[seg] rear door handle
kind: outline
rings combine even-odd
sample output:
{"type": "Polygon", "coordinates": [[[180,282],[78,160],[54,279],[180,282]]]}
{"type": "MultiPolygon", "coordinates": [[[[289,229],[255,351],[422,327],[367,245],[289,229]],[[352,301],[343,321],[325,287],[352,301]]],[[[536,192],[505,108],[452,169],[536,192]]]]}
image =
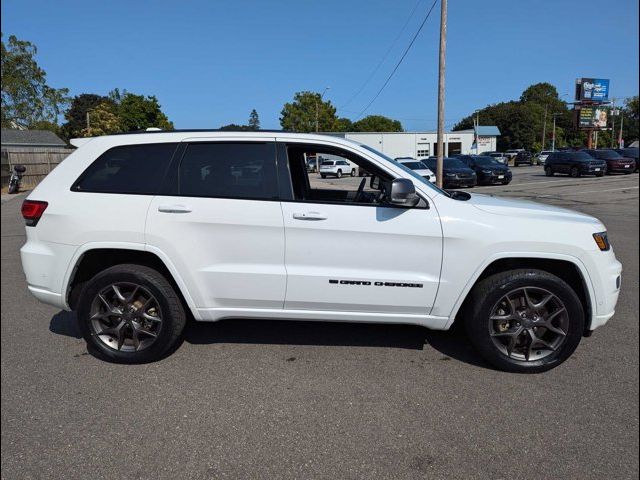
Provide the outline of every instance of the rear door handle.
{"type": "Polygon", "coordinates": [[[189,213],[193,210],[188,206],[182,205],[161,205],[158,207],[158,211],[164,213],[189,213]]]}
{"type": "Polygon", "coordinates": [[[318,212],[304,212],[302,213],[293,213],[293,218],[299,220],[318,221],[325,220],[328,218],[325,214],[318,212]]]}

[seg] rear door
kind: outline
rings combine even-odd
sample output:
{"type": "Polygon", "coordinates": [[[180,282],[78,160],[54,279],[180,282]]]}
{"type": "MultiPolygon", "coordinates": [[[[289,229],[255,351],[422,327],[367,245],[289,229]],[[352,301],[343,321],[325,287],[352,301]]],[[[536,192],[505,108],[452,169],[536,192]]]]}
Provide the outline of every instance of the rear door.
{"type": "MultiPolygon", "coordinates": [[[[439,282],[442,253],[442,232],[437,210],[423,201],[420,208],[399,208],[380,204],[376,199],[380,192],[371,188],[369,177],[345,177],[338,181],[321,178],[303,168],[305,150],[322,152],[322,146],[292,142],[279,145],[279,159],[286,156],[293,185],[291,199],[282,202],[286,239],[286,264],[288,279],[285,309],[427,315],[432,308],[439,282]]],[[[352,151],[333,149],[330,153],[344,156],[346,160],[371,172],[379,173],[381,169],[352,151]]]]}
{"type": "Polygon", "coordinates": [[[147,219],[146,238],[149,249],[163,252],[178,270],[203,318],[215,317],[216,312],[227,309],[250,308],[282,308],[286,284],[286,274],[284,264],[284,234],[282,213],[279,201],[276,174],[275,144],[273,140],[243,138],[242,140],[188,141],[183,143],[179,157],[173,162],[169,180],[162,195],[156,196],[151,203],[147,219]]]}

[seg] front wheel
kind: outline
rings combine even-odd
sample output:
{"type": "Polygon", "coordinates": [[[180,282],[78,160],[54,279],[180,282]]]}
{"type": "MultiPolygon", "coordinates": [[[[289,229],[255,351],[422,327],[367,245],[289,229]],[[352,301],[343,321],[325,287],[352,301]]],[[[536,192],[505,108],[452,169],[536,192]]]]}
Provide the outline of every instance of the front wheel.
{"type": "Polygon", "coordinates": [[[545,167],[545,174],[547,177],[551,177],[554,176],[554,172],[552,168],[550,166],[546,166],[548,167],[545,167]]]}
{"type": "Polygon", "coordinates": [[[83,289],[79,299],[78,312],[78,319],[80,330],[89,347],[89,351],[106,360],[121,363],[144,363],[157,360],[177,345],[186,322],[186,315],[180,299],[167,279],[157,271],[145,266],[123,264],[109,268],[94,276],[83,289]]]}
{"type": "Polygon", "coordinates": [[[351,171],[351,177],[355,177],[356,175],[356,171],[357,170],[353,169],[351,171]]]}
{"type": "Polygon", "coordinates": [[[326,174],[321,174],[321,178],[324,179],[326,179],[327,175],[326,177],[326,174]]]}
{"type": "Polygon", "coordinates": [[[8,193],[11,194],[17,193],[18,189],[17,183],[13,183],[9,185],[8,189],[8,193]]]}
{"type": "Polygon", "coordinates": [[[495,274],[483,280],[475,286],[465,304],[464,317],[465,326],[470,340],[484,359],[501,370],[524,373],[537,373],[549,370],[563,363],[577,348],[584,332],[585,316],[582,305],[575,291],[563,280],[547,272],[533,269],[520,269],[495,274]]]}
{"type": "Polygon", "coordinates": [[[570,176],[574,178],[576,178],[580,177],[580,170],[576,167],[572,167],[570,171],[570,176]]]}

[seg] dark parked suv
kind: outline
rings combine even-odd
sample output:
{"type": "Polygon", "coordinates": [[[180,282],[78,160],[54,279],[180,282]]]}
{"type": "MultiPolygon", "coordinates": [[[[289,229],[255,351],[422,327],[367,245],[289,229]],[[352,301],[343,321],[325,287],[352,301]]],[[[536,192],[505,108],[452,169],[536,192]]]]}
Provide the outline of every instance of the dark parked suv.
{"type": "Polygon", "coordinates": [[[573,177],[578,177],[582,175],[594,175],[598,177],[602,177],[606,171],[607,165],[605,161],[594,158],[584,151],[575,152],[571,151],[558,152],[556,151],[547,157],[545,164],[545,172],[547,176],[552,176],[556,173],[561,173],[568,174],[573,177]]]}
{"type": "Polygon", "coordinates": [[[462,155],[455,157],[464,163],[475,172],[477,176],[478,184],[509,184],[512,179],[512,172],[507,166],[501,163],[493,157],[485,155],[462,155]]]}
{"type": "Polygon", "coordinates": [[[640,149],[637,147],[626,147],[628,148],[615,149],[616,152],[625,158],[632,158],[635,162],[635,172],[640,172],[640,162],[639,157],[640,149]]]}
{"type": "Polygon", "coordinates": [[[532,154],[526,151],[519,151],[514,158],[514,166],[519,166],[524,164],[529,165],[533,165],[533,158],[532,154]]]}
{"type": "Polygon", "coordinates": [[[606,162],[607,166],[606,174],[610,174],[615,172],[629,174],[633,172],[636,168],[636,162],[632,159],[623,157],[613,149],[585,149],[584,151],[593,157],[606,162]]]}
{"type": "MultiPolygon", "coordinates": [[[[475,172],[457,158],[443,158],[443,184],[444,188],[474,187],[477,183],[477,177],[475,172]]],[[[430,158],[424,161],[432,172],[437,172],[436,158],[430,158]]]]}

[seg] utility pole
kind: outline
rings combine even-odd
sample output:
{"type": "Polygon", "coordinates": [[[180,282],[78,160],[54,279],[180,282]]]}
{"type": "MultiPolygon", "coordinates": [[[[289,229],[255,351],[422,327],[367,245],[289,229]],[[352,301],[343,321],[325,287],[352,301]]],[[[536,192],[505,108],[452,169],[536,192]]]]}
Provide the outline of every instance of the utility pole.
{"type": "Polygon", "coordinates": [[[545,105],[544,119],[543,124],[542,138],[541,145],[541,151],[544,151],[546,142],[545,143],[546,137],[546,125],[547,117],[548,105],[545,105]]]}
{"type": "Polygon", "coordinates": [[[624,115],[625,114],[621,113],[621,119],[619,131],[618,142],[618,148],[624,148],[623,141],[623,125],[624,115]]]}
{"type": "MultiPolygon", "coordinates": [[[[319,132],[319,103],[317,97],[315,103],[315,108],[316,112],[315,113],[315,129],[316,133],[319,132]]],[[[326,87],[320,96],[319,100],[322,101],[322,99],[324,95],[330,88],[331,87],[326,87]]]]}
{"type": "Polygon", "coordinates": [[[445,120],[444,116],[445,100],[445,78],[446,56],[447,9],[447,0],[441,0],[441,13],[440,34],[439,57],[438,99],[438,115],[437,138],[437,164],[436,178],[437,186],[443,188],[443,169],[444,147],[444,124],[445,120]]]}
{"type": "Polygon", "coordinates": [[[615,131],[615,115],[616,117],[615,103],[616,99],[614,97],[612,100],[611,119],[612,117],[611,140],[611,148],[614,148],[615,144],[615,136],[616,138],[615,131]]]}
{"type": "Polygon", "coordinates": [[[556,135],[556,117],[563,114],[559,113],[554,113],[553,116],[553,125],[552,144],[552,151],[555,151],[556,135]]]}

